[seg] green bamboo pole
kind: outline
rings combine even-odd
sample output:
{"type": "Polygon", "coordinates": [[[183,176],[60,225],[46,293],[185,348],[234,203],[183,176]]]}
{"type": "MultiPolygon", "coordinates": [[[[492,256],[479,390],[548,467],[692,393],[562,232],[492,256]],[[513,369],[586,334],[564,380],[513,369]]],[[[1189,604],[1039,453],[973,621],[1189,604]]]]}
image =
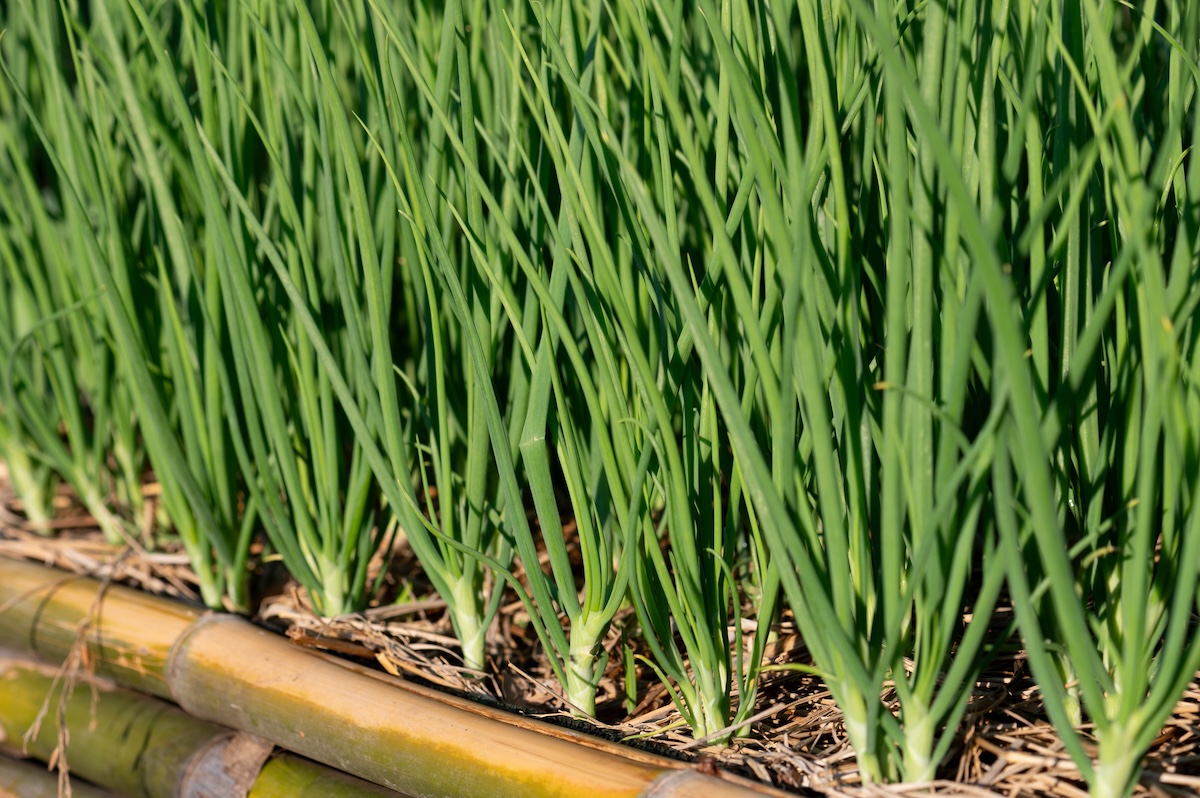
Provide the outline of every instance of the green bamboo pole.
{"type": "Polygon", "coordinates": [[[159,700],[105,686],[80,683],[64,697],[61,680],[56,683],[53,668],[25,660],[0,660],[0,726],[6,739],[19,744],[41,716],[36,735],[27,739],[26,752],[37,759],[49,760],[59,743],[59,718],[68,737],[67,756],[70,770],[91,781],[128,796],[172,796],[195,758],[209,746],[232,736],[229,730],[190,717],[159,700]]]}
{"type": "Polygon", "coordinates": [[[125,796],[149,798],[172,798],[179,795],[331,796],[335,798],[397,798],[397,793],[291,755],[267,761],[275,746],[268,741],[188,716],[181,710],[158,699],[111,686],[106,680],[83,680],[64,696],[62,680],[56,679],[55,668],[28,659],[0,657],[0,737],[10,746],[38,759],[50,760],[63,731],[68,739],[67,760],[71,772],[125,796]],[[26,734],[37,722],[37,733],[26,739],[26,734]]]}
{"type": "MultiPolygon", "coordinates": [[[[59,798],[59,783],[57,774],[50,771],[42,764],[17,760],[7,756],[0,755],[0,798],[59,798]]],[[[78,779],[70,779],[70,785],[72,798],[114,798],[111,794],[80,782],[78,779]]]]}
{"type": "Polygon", "coordinates": [[[398,796],[395,792],[287,752],[275,756],[265,765],[258,779],[248,794],[248,798],[355,798],[359,796],[398,796]]]}

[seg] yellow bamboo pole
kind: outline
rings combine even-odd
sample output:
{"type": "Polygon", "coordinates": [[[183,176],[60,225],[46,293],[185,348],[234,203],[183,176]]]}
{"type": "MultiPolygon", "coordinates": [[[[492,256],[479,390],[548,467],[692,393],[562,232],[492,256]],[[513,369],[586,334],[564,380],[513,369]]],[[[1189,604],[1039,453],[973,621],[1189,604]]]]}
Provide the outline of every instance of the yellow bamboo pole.
{"type": "Polygon", "coordinates": [[[688,798],[715,795],[745,797],[783,794],[732,776],[702,774],[684,764],[467,702],[295,646],[235,616],[210,614],[200,617],[170,601],[111,586],[104,592],[103,613],[91,613],[98,587],[94,581],[64,577],[51,569],[0,559],[0,645],[27,646],[48,657],[68,651],[73,630],[87,626],[89,653],[114,678],[160,696],[169,696],[193,716],[263,737],[289,750],[399,792],[436,798],[584,798],[688,798]]]}
{"type": "Polygon", "coordinates": [[[96,672],[113,678],[130,687],[162,697],[170,697],[163,675],[171,646],[202,613],[177,602],[167,601],[114,584],[103,588],[96,580],[24,562],[0,559],[0,641],[31,651],[47,661],[62,662],[84,631],[88,654],[96,664],[96,672]]]}
{"type": "Polygon", "coordinates": [[[177,702],[190,713],[273,739],[286,748],[408,794],[493,797],[576,796],[636,796],[665,769],[663,765],[634,761],[475,715],[380,680],[364,677],[327,659],[312,657],[306,650],[278,643],[278,638],[233,616],[213,615],[192,626],[176,648],[168,676],[177,702]]]}

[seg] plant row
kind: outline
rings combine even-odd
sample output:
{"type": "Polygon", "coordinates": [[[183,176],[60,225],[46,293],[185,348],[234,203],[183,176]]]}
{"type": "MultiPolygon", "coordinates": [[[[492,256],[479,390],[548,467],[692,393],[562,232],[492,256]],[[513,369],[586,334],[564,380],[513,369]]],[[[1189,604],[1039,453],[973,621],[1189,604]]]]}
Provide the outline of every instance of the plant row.
{"type": "Polygon", "coordinates": [[[403,0],[14,0],[4,5],[0,120],[0,456],[31,528],[50,529],[56,485],[65,483],[112,541],[152,548],[174,535],[187,551],[207,604],[247,611],[250,543],[263,537],[324,616],[360,611],[380,590],[369,563],[404,540],[443,600],[469,669],[485,666],[486,634],[506,596],[518,595],[571,710],[592,716],[614,617],[632,606],[641,647],[695,735],[723,743],[751,713],[772,621],[789,611],[840,710],[864,780],[931,780],[949,750],[982,668],[1003,647],[1024,649],[1049,715],[1095,796],[1129,794],[1145,753],[1200,664],[1195,618],[1200,557],[1200,394],[1198,360],[1200,165],[1195,161],[1200,5],[1179,0],[901,0],[675,0],[403,0]],[[157,527],[142,491],[149,471],[162,490],[157,527]]]}

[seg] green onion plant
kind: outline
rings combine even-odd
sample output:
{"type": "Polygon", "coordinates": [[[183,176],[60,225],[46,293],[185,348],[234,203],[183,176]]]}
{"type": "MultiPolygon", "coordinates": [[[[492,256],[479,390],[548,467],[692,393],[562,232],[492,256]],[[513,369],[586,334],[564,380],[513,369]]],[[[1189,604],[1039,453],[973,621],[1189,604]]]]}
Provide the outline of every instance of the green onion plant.
{"type": "Polygon", "coordinates": [[[771,624],[790,612],[812,661],[774,665],[818,673],[836,699],[864,781],[933,781],[952,747],[982,668],[999,648],[1025,649],[1049,716],[1095,796],[1128,795],[1145,752],[1200,663],[1194,623],[1200,538],[1197,355],[1197,95],[1200,7],[1182,0],[963,0],[775,2],[756,0],[589,0],[424,2],[17,0],[5,7],[0,129],[0,454],[31,521],[45,523],[56,477],[69,484],[113,538],[130,534],[147,460],[209,604],[248,608],[247,552],[258,529],[323,615],[361,611],[383,583],[370,569],[406,541],[446,608],[469,670],[495,667],[488,633],[506,597],[516,593],[567,708],[594,717],[604,676],[624,670],[627,703],[636,705],[635,643],[699,741],[721,744],[750,733],[771,624]],[[1016,610],[1007,626],[993,610],[1006,601],[1016,610]]]}
{"type": "MultiPolygon", "coordinates": [[[[73,305],[55,309],[46,306],[38,323],[47,326],[61,316],[73,317],[78,309],[100,314],[97,325],[112,359],[92,358],[98,381],[110,394],[129,398],[127,403],[113,407],[113,427],[136,423],[163,494],[163,503],[194,566],[203,600],[211,606],[222,607],[227,596],[234,608],[247,608],[245,564],[254,515],[252,506],[240,517],[235,473],[222,446],[224,427],[219,382],[212,379],[217,348],[202,323],[201,279],[192,280],[195,252],[185,240],[179,202],[170,184],[173,173],[157,153],[154,132],[163,130],[161,119],[137,92],[152,84],[153,65],[139,57],[131,61],[125,54],[124,36],[139,36],[141,28],[132,8],[123,5],[114,19],[108,6],[95,6],[94,29],[84,30],[77,15],[65,3],[55,10],[57,21],[46,26],[63,34],[79,99],[69,103],[62,95],[59,109],[71,109],[65,121],[51,128],[39,122],[30,97],[14,81],[14,93],[27,118],[31,135],[53,171],[61,204],[72,214],[67,237],[42,236],[35,243],[52,252],[62,238],[75,243],[73,266],[63,266],[63,282],[91,289],[73,305]],[[200,390],[197,378],[199,356],[210,378],[200,390]],[[148,188],[130,179],[139,172],[147,176],[148,188]],[[114,131],[125,147],[116,147],[106,130],[114,131]],[[207,354],[197,354],[196,344],[203,339],[207,354]]],[[[131,469],[141,483],[141,466],[131,469]]]]}
{"type": "Polygon", "coordinates": [[[15,6],[10,34],[22,44],[21,68],[36,81],[52,140],[44,144],[29,136],[31,119],[23,118],[3,136],[5,176],[0,198],[7,219],[4,249],[7,302],[12,321],[4,333],[3,405],[10,466],[32,520],[45,522],[49,514],[49,471],[65,480],[111,543],[132,540],[130,520],[143,520],[142,473],[145,458],[129,386],[110,380],[115,358],[96,300],[97,283],[76,267],[87,255],[81,212],[36,171],[45,147],[69,153],[62,167],[93,191],[100,192],[110,176],[85,143],[89,120],[71,100],[78,88],[71,86],[66,74],[75,72],[68,33],[58,24],[59,14],[52,4],[15,6]]]}
{"type": "Polygon", "coordinates": [[[1128,796],[1137,780],[1144,755],[1200,665],[1200,646],[1193,623],[1200,563],[1200,475],[1195,425],[1200,406],[1195,384],[1197,291],[1195,257],[1200,172],[1187,156],[1196,145],[1197,10],[1184,3],[1152,3],[1140,7],[1083,0],[1076,5],[1027,15],[1027,24],[1057,71],[1039,77],[1044,90],[1057,90],[1056,129],[1027,139],[1026,154],[1037,168],[1062,175],[1049,211],[1030,207],[1031,229],[1022,244],[1039,253],[1046,238],[1043,217],[1062,218],[1043,256],[1061,263],[1053,288],[1031,290],[1032,325],[1009,332],[1014,347],[1031,346],[1033,359],[1012,357],[999,377],[1013,394],[1013,412],[997,455],[994,479],[996,520],[1009,572],[1009,588],[1033,669],[1051,717],[1094,796],[1128,796]]]}

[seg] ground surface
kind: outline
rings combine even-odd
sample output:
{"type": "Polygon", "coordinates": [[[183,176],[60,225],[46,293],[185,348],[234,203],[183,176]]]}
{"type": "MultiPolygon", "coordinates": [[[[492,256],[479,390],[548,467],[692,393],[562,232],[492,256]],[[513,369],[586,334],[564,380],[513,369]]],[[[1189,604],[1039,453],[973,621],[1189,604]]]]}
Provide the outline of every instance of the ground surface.
{"type": "MultiPolygon", "coordinates": [[[[594,733],[696,761],[702,768],[723,767],[800,794],[822,793],[834,796],[1086,796],[1083,783],[1042,711],[1034,684],[1019,650],[995,660],[978,684],[962,732],[935,783],[925,785],[861,786],[836,706],[818,678],[791,670],[766,674],[745,736],[723,751],[692,739],[665,690],[647,667],[639,670],[635,704],[630,708],[622,661],[623,636],[616,630],[609,635],[610,665],[601,687],[594,733]]],[[[432,596],[407,548],[401,542],[388,559],[385,601],[356,616],[328,620],[314,615],[302,591],[271,561],[257,561],[254,576],[256,620],[287,635],[295,644],[324,650],[384,668],[391,673],[557,722],[575,725],[552,688],[553,680],[517,601],[504,608],[489,637],[491,666],[485,675],[462,669],[442,602],[432,596]],[[388,600],[401,592],[418,598],[398,604],[388,600]]],[[[0,556],[26,559],[119,582],[158,594],[196,602],[195,579],[180,550],[148,552],[137,546],[106,545],[92,523],[63,493],[51,537],[28,528],[16,504],[0,484],[0,556]]],[[[1138,796],[1192,796],[1200,794],[1200,684],[1193,683],[1153,746],[1138,796]]],[[[767,656],[770,664],[809,663],[808,656],[788,617],[783,617],[767,656]]],[[[1000,628],[1007,622],[1003,611],[996,620],[1000,628]]]]}

